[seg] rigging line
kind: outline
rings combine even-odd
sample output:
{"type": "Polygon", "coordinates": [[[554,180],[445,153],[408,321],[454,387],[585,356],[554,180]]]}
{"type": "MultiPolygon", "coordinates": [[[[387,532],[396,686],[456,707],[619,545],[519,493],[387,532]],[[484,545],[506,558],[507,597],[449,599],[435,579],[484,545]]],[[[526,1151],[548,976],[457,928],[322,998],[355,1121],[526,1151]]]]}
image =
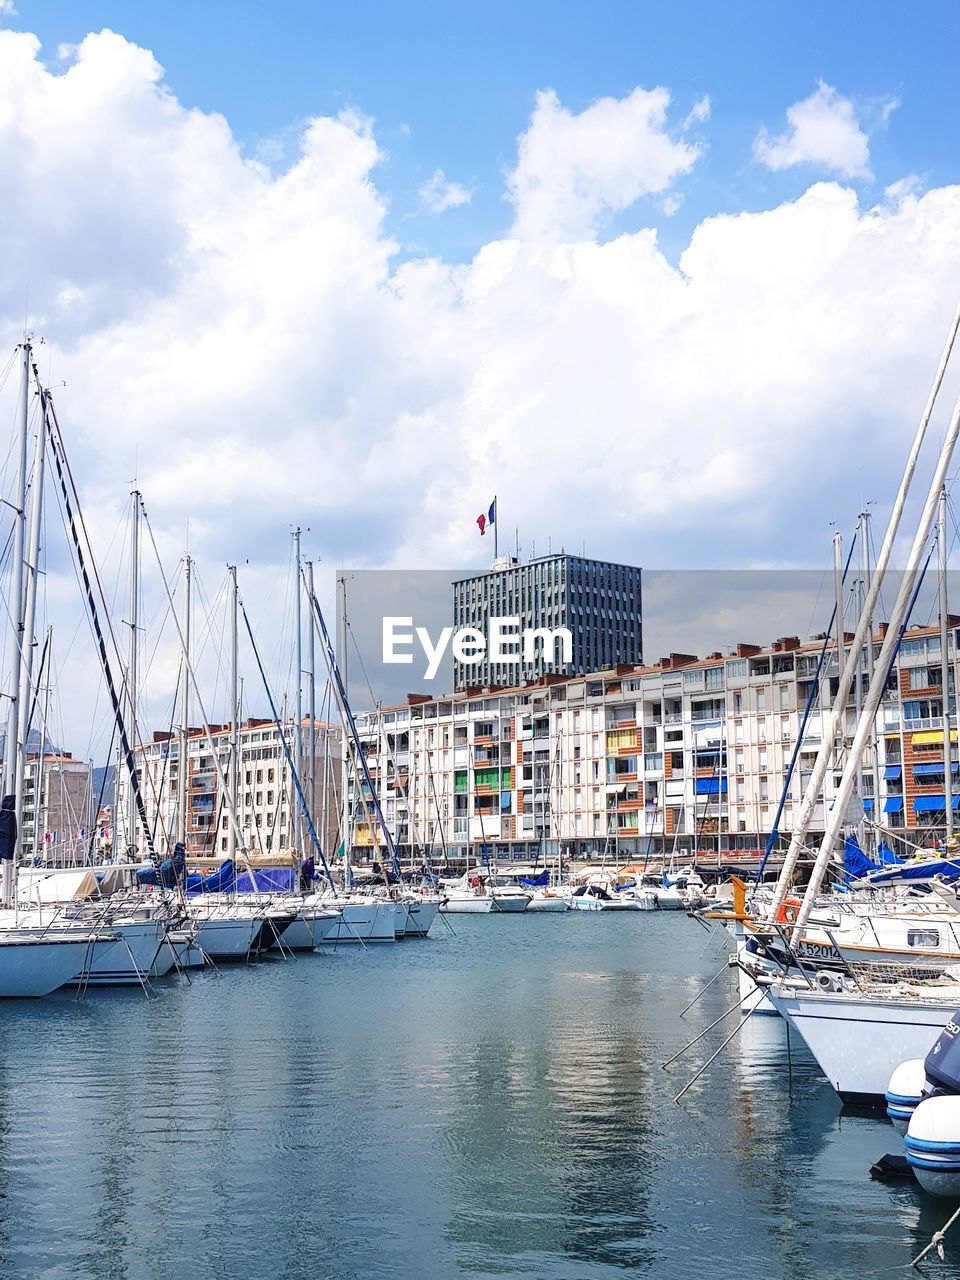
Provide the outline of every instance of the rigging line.
{"type": "MultiPolygon", "coordinates": [[[[383,727],[382,714],[382,702],[378,702],[373,690],[363,659],[361,651],[354,634],[348,623],[347,630],[360,664],[361,671],[373,706],[378,708],[378,740],[383,727]]],[[[411,860],[415,850],[419,847],[421,854],[430,857],[425,853],[426,845],[424,840],[418,838],[418,825],[415,818],[410,816],[410,838],[411,860]]],[[[410,775],[408,771],[406,785],[402,790],[403,799],[409,813],[411,813],[410,800],[410,775]]],[[[399,779],[394,753],[388,747],[388,757],[394,765],[395,777],[399,779]]],[[[428,765],[428,774],[432,778],[433,771],[428,765]]]]}
{"type": "Polygon", "coordinates": [[[331,888],[335,892],[334,882],[308,808],[297,771],[278,715],[273,695],[268,682],[244,603],[240,600],[240,607],[255,660],[261,676],[281,745],[307,826],[311,841],[319,857],[331,888]]]}
{"type": "MultiPolygon", "coordinates": [[[[47,630],[42,648],[37,679],[34,685],[32,700],[30,704],[26,722],[26,735],[24,745],[24,750],[28,742],[33,723],[33,719],[39,699],[40,690],[45,663],[49,660],[50,634],[47,630]]],[[[40,750],[43,754],[44,746],[41,738],[40,750]]],[[[47,675],[49,681],[49,671],[47,675]]]]}
{"type": "Polygon", "coordinates": [[[71,525],[71,536],[76,538],[81,529],[88,552],[89,570],[97,587],[99,598],[104,606],[106,633],[112,644],[115,657],[123,670],[124,661],[119,642],[113,627],[112,612],[107,606],[106,594],[100,574],[98,560],[94,553],[79,497],[79,491],[73,475],[53,399],[48,393],[47,400],[51,421],[50,439],[53,446],[53,429],[56,433],[58,455],[63,472],[60,476],[62,489],[66,479],[69,483],[69,494],[65,496],[72,513],[76,507],[76,531],[71,525]]]}
{"type": "MultiPolygon", "coordinates": [[[[351,755],[355,756],[353,767],[356,772],[358,763],[362,768],[366,785],[369,790],[395,874],[400,878],[400,865],[395,842],[386,822],[377,792],[374,788],[366,758],[362,748],[353,713],[349,703],[336,660],[331,639],[315,592],[308,592],[308,598],[312,606],[320,632],[321,646],[345,728],[349,731],[354,749],[351,755]]],[[[363,790],[362,785],[359,789],[362,798],[363,790]]]]}
{"type": "Polygon", "coordinates": [[[56,432],[56,439],[50,434],[51,451],[56,468],[64,501],[71,513],[71,530],[75,552],[82,571],[88,609],[96,635],[99,653],[120,735],[121,749],[130,777],[139,818],[147,840],[149,853],[153,858],[154,850],[133,752],[125,727],[122,723],[123,717],[122,707],[111,672],[104,633],[101,627],[92,584],[81,545],[77,523],[73,517],[67,485],[68,472],[59,425],[51,400],[50,405],[50,421],[56,432]]]}
{"type": "MultiPolygon", "coordinates": [[[[95,843],[95,833],[97,829],[97,820],[103,808],[103,802],[106,790],[116,737],[116,721],[114,721],[107,753],[106,754],[106,765],[102,766],[102,776],[99,797],[91,828],[87,856],[88,863],[92,863],[95,843]]],[[[116,837],[115,815],[115,805],[112,815],[112,825],[111,848],[116,837]]]]}
{"type": "Polygon", "coordinates": [[[219,608],[221,601],[225,596],[227,581],[226,574],[215,597],[211,601],[202,580],[199,570],[194,561],[194,572],[193,579],[196,589],[196,598],[202,610],[206,628],[196,654],[195,666],[202,662],[208,646],[213,642],[215,634],[214,613],[220,616],[219,644],[215,645],[214,704],[219,694],[221,680],[225,680],[223,655],[225,648],[226,610],[219,608]]]}
{"type": "MultiPolygon", "coordinates": [[[[811,712],[819,698],[821,679],[825,665],[832,630],[837,620],[835,603],[826,629],[816,670],[798,731],[797,737],[785,777],[773,823],[755,879],[755,884],[759,884],[770,856],[780,836],[779,827],[811,712]]],[[[850,543],[846,562],[841,578],[841,584],[845,581],[851,565],[857,539],[855,534],[850,543]]],[[[841,666],[838,662],[838,676],[841,666]]]]}
{"type": "MultiPolygon", "coordinates": [[[[184,657],[194,691],[197,708],[200,714],[205,736],[210,745],[213,764],[222,793],[226,796],[228,792],[228,783],[206,711],[195,671],[184,657]]],[[[143,508],[143,518],[157,565],[161,582],[163,586],[180,643],[181,651],[185,653],[185,637],[175,610],[173,598],[163,566],[153,529],[145,508],[143,508]]],[[[247,858],[242,842],[243,838],[236,809],[231,800],[227,808],[241,855],[254,883],[255,879],[252,865],[247,858]]]]}
{"type": "MultiPolygon", "coordinates": [[[[169,747],[174,735],[174,725],[177,709],[179,689],[179,680],[183,670],[183,659],[181,658],[168,724],[167,750],[162,754],[162,764],[159,781],[154,781],[153,770],[148,771],[155,808],[153,835],[156,841],[157,829],[162,823],[163,829],[162,833],[168,846],[170,842],[170,832],[163,820],[161,799],[166,781],[169,765],[171,758],[169,747]]],[[[186,768],[186,761],[178,760],[178,768],[186,768]]]]}

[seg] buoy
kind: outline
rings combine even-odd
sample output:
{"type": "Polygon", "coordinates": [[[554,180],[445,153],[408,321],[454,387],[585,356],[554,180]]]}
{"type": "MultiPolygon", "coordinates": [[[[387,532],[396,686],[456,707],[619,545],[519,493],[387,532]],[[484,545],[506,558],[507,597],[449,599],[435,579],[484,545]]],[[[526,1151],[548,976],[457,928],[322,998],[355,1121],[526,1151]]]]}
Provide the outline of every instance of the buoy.
{"type": "Polygon", "coordinates": [[[791,924],[795,923],[798,917],[801,905],[800,901],[795,898],[786,898],[781,904],[777,912],[776,918],[779,923],[784,924],[791,924]]]}
{"type": "Polygon", "coordinates": [[[960,1095],[941,1095],[922,1099],[914,1110],[904,1140],[906,1158],[922,1188],[930,1194],[953,1198],[960,1197],[960,1095]]]}
{"type": "Polygon", "coordinates": [[[900,1135],[906,1134],[914,1110],[921,1101],[926,1080],[924,1059],[913,1059],[903,1063],[895,1069],[891,1076],[886,1093],[886,1114],[900,1135]]]}

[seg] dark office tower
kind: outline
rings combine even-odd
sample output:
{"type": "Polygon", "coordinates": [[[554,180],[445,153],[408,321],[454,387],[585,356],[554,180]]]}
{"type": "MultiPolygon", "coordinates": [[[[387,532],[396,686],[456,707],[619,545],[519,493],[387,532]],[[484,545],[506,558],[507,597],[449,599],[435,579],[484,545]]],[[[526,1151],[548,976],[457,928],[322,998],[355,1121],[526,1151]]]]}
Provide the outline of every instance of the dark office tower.
{"type": "Polygon", "coordinates": [[[454,681],[456,691],[472,687],[510,686],[548,674],[573,675],[593,672],[622,663],[642,663],[641,569],[565,554],[543,556],[523,564],[511,557],[501,557],[490,571],[454,581],[454,628],[474,628],[487,637],[491,618],[518,617],[521,634],[540,627],[551,633],[566,627],[571,637],[569,660],[562,660],[560,641],[547,637],[537,643],[535,660],[496,664],[487,656],[472,665],[454,659],[454,681]]]}

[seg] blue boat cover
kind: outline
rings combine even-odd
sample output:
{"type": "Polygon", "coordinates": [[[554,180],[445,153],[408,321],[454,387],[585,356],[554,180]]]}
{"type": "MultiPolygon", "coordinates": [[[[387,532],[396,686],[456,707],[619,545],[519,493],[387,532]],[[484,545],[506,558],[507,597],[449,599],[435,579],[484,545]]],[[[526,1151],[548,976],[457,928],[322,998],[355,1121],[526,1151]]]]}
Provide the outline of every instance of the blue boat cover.
{"type": "Polygon", "coordinates": [[[882,865],[901,865],[902,861],[893,851],[884,840],[881,842],[877,850],[877,857],[882,865]]]}
{"type": "Polygon", "coordinates": [[[162,861],[158,866],[151,866],[140,868],[136,873],[137,884],[143,886],[155,886],[159,885],[165,888],[173,888],[184,879],[185,865],[185,854],[183,844],[177,843],[174,847],[173,853],[162,861]]]}
{"type": "Polygon", "coordinates": [[[880,865],[867,858],[860,847],[859,842],[855,834],[851,833],[846,837],[844,851],[844,865],[847,883],[862,879],[867,876],[882,869],[880,865]]]}
{"type": "Polygon", "coordinates": [[[255,891],[262,892],[279,892],[288,893],[297,890],[297,880],[293,868],[268,868],[254,871],[252,881],[249,873],[237,875],[236,888],[238,893],[255,891]]]}
{"type": "Polygon", "coordinates": [[[925,881],[935,877],[951,881],[960,879],[960,861],[952,861],[939,857],[919,859],[894,865],[884,866],[867,878],[868,883],[872,885],[905,882],[925,881]]]}
{"type": "Polygon", "coordinates": [[[297,877],[293,869],[289,867],[258,869],[254,871],[252,880],[249,873],[238,874],[235,862],[227,859],[217,871],[205,876],[194,874],[187,877],[186,890],[189,896],[201,893],[292,892],[298,888],[297,877]]]}
{"type": "Polygon", "coordinates": [[[545,869],[541,874],[536,877],[529,877],[517,876],[519,884],[529,887],[544,887],[548,885],[549,881],[549,870],[545,869]]]}
{"type": "Polygon", "coordinates": [[[187,877],[186,888],[188,895],[200,893],[213,893],[234,892],[236,887],[236,868],[233,860],[227,859],[218,870],[205,877],[195,873],[187,877]]]}

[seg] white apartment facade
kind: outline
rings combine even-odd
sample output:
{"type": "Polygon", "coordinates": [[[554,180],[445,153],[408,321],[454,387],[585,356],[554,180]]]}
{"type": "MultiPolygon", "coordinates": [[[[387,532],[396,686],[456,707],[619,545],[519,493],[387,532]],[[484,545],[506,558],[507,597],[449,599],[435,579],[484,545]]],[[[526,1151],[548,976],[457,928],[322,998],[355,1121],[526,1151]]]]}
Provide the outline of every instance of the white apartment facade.
{"type": "MultiPolygon", "coordinates": [[[[773,827],[787,771],[796,750],[796,763],[776,829],[789,835],[821,741],[824,706],[830,707],[838,679],[837,654],[829,649],[819,680],[820,692],[797,750],[801,721],[817,676],[822,636],[803,644],[788,636],[765,648],[748,645],[703,659],[677,653],[650,667],[624,667],[508,689],[473,690],[436,699],[410,695],[407,704],[366,714],[357,721],[363,749],[392,836],[404,858],[477,858],[488,852],[500,860],[555,856],[586,858],[762,850],[773,827]]],[[[877,718],[875,743],[862,764],[859,792],[867,822],[861,829],[869,845],[881,833],[894,842],[924,843],[942,831],[946,801],[942,759],[944,725],[937,628],[913,628],[907,633],[877,718]]],[[[353,764],[347,764],[347,804],[354,857],[382,856],[384,845],[353,764]]],[[[837,739],[824,791],[828,806],[854,730],[866,679],[859,676],[848,700],[843,739],[837,739]]],[[[956,682],[957,630],[950,627],[948,717],[952,745],[957,741],[952,692],[956,682]]],[[[811,837],[824,828],[824,802],[814,813],[811,837]]],[[[952,790],[956,792],[956,746],[952,746],[952,790]]],[[[878,655],[883,629],[874,638],[878,655]]]]}
{"type": "MultiPolygon", "coordinates": [[[[241,834],[241,849],[251,854],[278,856],[313,852],[281,737],[274,720],[249,719],[239,726],[239,783],[237,813],[241,834]]],[[[191,728],[187,736],[186,815],[186,845],[188,857],[213,859],[226,856],[229,850],[229,812],[221,790],[216,762],[228,777],[231,746],[231,725],[216,725],[209,739],[203,729],[191,728]]],[[[311,734],[309,719],[302,723],[302,764],[297,770],[323,851],[328,857],[337,845],[340,813],[341,743],[339,727],[317,721],[311,734]]],[[[154,846],[164,852],[177,840],[181,799],[179,734],[156,732],[151,741],[138,746],[135,754],[141,791],[154,846]]],[[[118,780],[115,841],[130,829],[126,818],[127,788],[118,780]]],[[[295,723],[287,720],[282,727],[287,748],[293,755],[295,723]]],[[[138,822],[136,856],[145,854],[148,846],[138,822]]]]}

